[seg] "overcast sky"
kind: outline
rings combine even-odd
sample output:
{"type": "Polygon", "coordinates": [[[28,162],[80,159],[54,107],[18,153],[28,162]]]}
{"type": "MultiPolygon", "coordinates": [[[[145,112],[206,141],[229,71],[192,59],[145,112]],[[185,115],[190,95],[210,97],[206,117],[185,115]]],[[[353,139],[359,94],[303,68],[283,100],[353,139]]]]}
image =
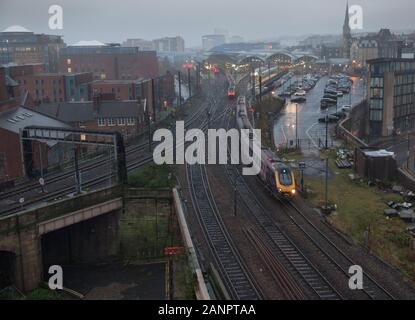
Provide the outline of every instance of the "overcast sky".
{"type": "MultiPolygon", "coordinates": [[[[214,28],[227,29],[230,35],[239,35],[248,40],[307,34],[340,34],[347,0],[177,0],[0,0],[0,31],[11,25],[21,25],[35,32],[40,32],[64,35],[65,42],[71,44],[81,40],[98,40],[104,42],[121,42],[127,38],[138,38],[151,39],[159,37],[180,35],[184,37],[187,46],[201,46],[201,35],[212,33],[214,28]],[[64,9],[64,30],[52,31],[48,29],[48,7],[53,4],[60,4],[64,9]]],[[[415,29],[415,0],[350,0],[349,5],[357,4],[362,6],[364,15],[364,31],[373,31],[385,27],[393,29],[415,29]]]]}

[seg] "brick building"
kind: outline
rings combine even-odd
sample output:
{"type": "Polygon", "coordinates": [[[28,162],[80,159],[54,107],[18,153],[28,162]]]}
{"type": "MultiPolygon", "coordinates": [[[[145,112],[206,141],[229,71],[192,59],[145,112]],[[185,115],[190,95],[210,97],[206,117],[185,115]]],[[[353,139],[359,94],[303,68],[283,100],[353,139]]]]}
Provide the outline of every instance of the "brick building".
{"type": "MultiPolygon", "coordinates": [[[[22,161],[23,157],[20,140],[20,130],[28,126],[40,126],[63,127],[68,127],[68,125],[60,121],[24,107],[17,107],[0,113],[0,185],[24,175],[24,170],[22,161]]],[[[48,150],[57,144],[52,142],[45,143],[34,141],[32,142],[33,156],[33,162],[32,164],[34,171],[39,171],[41,167],[46,168],[48,164],[48,150]]]]}
{"type": "Polygon", "coordinates": [[[100,80],[112,79],[123,80],[128,79],[132,80],[142,78],[153,78],[157,77],[159,72],[158,65],[158,60],[155,51],[141,51],[136,47],[125,47],[104,45],[84,46],[79,45],[77,46],[70,46],[65,48],[60,51],[59,69],[61,73],[75,73],[92,72],[95,79],[102,79],[100,80]]]}
{"type": "Polygon", "coordinates": [[[45,115],[52,117],[69,124],[73,127],[90,129],[94,129],[114,131],[118,131],[123,134],[126,138],[139,134],[143,129],[145,125],[144,112],[144,106],[140,101],[136,100],[123,101],[115,100],[115,96],[110,94],[101,94],[94,97],[92,101],[80,102],[44,103],[35,107],[35,110],[45,115]]]}
{"type": "Polygon", "coordinates": [[[58,68],[58,64],[59,50],[65,46],[61,36],[42,34],[36,34],[20,26],[12,26],[0,33],[0,64],[7,64],[13,62],[19,64],[25,64],[40,63],[44,64],[47,72],[57,72],[58,68]]]}
{"type": "MultiPolygon", "coordinates": [[[[100,93],[114,94],[116,99],[123,100],[146,100],[150,110],[152,110],[153,105],[152,96],[152,84],[151,79],[141,79],[137,80],[95,80],[91,85],[91,89],[92,95],[100,93]]],[[[175,90],[174,75],[168,71],[165,75],[154,78],[154,90],[156,113],[171,106],[175,103],[175,90]]]]}
{"type": "Polygon", "coordinates": [[[21,100],[20,89],[18,83],[9,76],[7,68],[0,67],[0,112],[6,111],[16,107],[20,104],[21,100]]]}
{"type": "Polygon", "coordinates": [[[5,66],[7,75],[10,80],[14,80],[19,86],[20,93],[24,94],[28,93],[28,99],[36,104],[44,102],[84,101],[88,101],[91,97],[90,92],[90,85],[93,80],[92,73],[60,74],[62,73],[46,73],[43,64],[31,64],[23,65],[9,64],[5,66]]]}

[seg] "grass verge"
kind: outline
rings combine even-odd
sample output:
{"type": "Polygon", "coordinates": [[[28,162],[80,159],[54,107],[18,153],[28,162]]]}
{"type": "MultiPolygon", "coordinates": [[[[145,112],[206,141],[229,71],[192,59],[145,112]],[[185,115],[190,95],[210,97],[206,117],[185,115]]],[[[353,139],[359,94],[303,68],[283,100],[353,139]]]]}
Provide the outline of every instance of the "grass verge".
{"type": "MultiPolygon", "coordinates": [[[[386,202],[391,200],[399,202],[403,201],[402,195],[385,192],[375,187],[369,187],[365,181],[360,179],[352,181],[348,175],[354,171],[350,170],[338,169],[335,164],[335,155],[331,152],[329,163],[331,174],[328,181],[328,198],[330,204],[337,204],[338,210],[327,218],[332,224],[343,232],[350,235],[357,243],[368,246],[371,251],[386,261],[402,270],[411,280],[415,282],[415,252],[409,248],[409,242],[410,236],[406,230],[407,224],[398,218],[387,219],[382,212],[387,208],[386,202]],[[368,238],[364,236],[365,230],[370,230],[368,238]]],[[[307,188],[311,189],[312,193],[308,195],[307,200],[315,207],[320,206],[324,203],[325,179],[324,175],[320,177],[306,177],[305,182],[307,188]]]]}

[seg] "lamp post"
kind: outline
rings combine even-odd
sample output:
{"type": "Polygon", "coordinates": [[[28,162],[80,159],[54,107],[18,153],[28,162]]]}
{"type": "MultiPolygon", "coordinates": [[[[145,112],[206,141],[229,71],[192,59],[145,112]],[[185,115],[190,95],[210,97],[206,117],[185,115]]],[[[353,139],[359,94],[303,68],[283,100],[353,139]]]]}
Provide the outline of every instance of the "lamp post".
{"type": "Polygon", "coordinates": [[[296,148],[298,148],[298,103],[295,103],[295,130],[296,144],[296,148]]]}
{"type": "Polygon", "coordinates": [[[329,169],[328,162],[329,158],[327,157],[326,156],[325,163],[326,161],[325,166],[325,209],[327,213],[328,207],[328,167],[329,169]]]}
{"type": "Polygon", "coordinates": [[[181,107],[182,103],[181,85],[181,71],[179,71],[178,74],[179,90],[179,107],[181,107]]]}
{"type": "Polygon", "coordinates": [[[188,76],[188,83],[189,99],[190,99],[192,95],[191,92],[191,85],[190,72],[190,68],[187,68],[188,76]]]}
{"type": "Polygon", "coordinates": [[[407,167],[409,170],[410,153],[410,142],[409,125],[409,118],[407,115],[406,119],[406,123],[407,137],[407,167]]]}

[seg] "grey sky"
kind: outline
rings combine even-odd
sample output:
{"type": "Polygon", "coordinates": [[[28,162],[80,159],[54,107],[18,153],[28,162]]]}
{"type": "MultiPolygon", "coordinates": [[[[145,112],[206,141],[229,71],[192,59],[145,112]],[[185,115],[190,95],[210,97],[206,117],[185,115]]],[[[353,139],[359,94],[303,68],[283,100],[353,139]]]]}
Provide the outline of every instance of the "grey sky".
{"type": "MultiPolygon", "coordinates": [[[[66,42],[70,44],[78,41],[95,39],[105,42],[121,42],[127,38],[140,38],[151,39],[163,36],[181,35],[185,38],[187,46],[201,45],[200,35],[212,33],[215,27],[227,29],[230,35],[241,35],[247,40],[279,37],[289,35],[340,33],[345,10],[346,0],[173,0],[0,0],[0,31],[13,24],[21,25],[35,32],[40,32],[63,35],[66,42]],[[48,29],[48,9],[51,4],[61,4],[64,10],[64,29],[57,32],[48,29]]],[[[360,4],[364,11],[364,31],[371,31],[386,27],[393,29],[415,29],[414,13],[415,9],[415,0],[350,0],[349,4],[360,4]]]]}

